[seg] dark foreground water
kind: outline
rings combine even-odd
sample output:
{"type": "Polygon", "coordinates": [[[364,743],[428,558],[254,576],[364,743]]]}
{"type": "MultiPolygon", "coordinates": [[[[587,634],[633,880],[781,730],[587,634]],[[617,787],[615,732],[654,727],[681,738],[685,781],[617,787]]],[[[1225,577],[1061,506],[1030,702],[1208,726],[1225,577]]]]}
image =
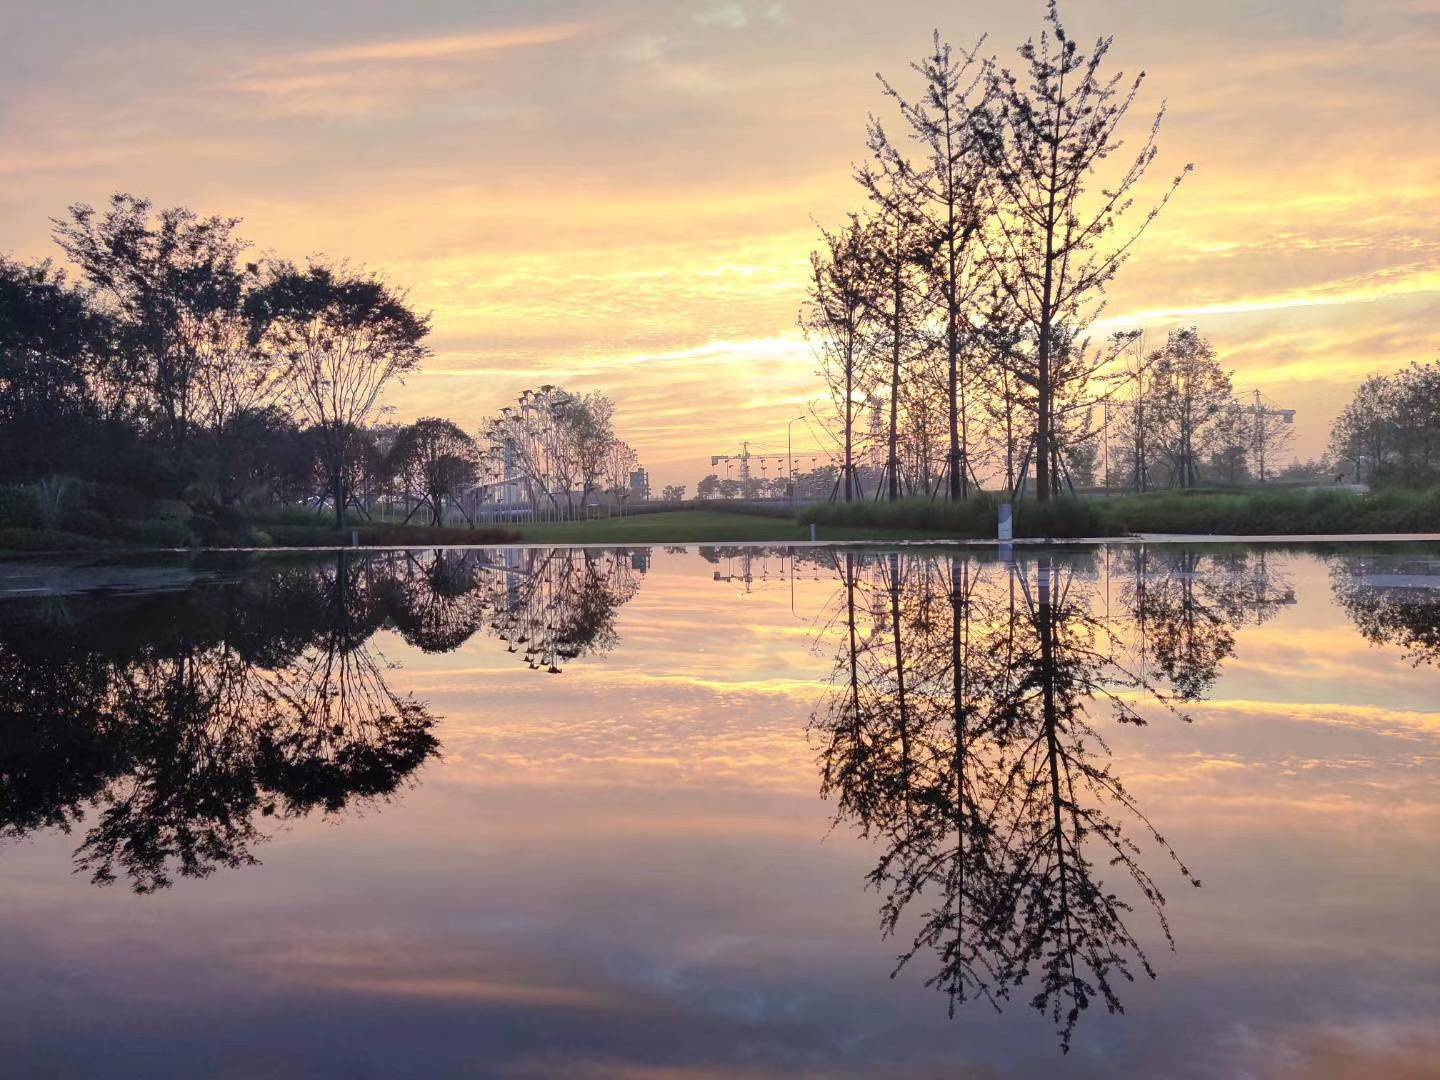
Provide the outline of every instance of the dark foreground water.
{"type": "Polygon", "coordinates": [[[450,550],[0,570],[0,1075],[137,1077],[734,1076],[1435,1076],[1440,1068],[1440,549],[1119,548],[951,555],[824,549],[450,550]]]}

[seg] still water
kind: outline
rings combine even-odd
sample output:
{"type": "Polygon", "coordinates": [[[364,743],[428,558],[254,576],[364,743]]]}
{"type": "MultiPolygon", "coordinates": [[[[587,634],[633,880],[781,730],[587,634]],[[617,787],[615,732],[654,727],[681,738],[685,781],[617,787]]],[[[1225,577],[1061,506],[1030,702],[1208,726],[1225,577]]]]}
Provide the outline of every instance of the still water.
{"type": "Polygon", "coordinates": [[[817,548],[528,549],[210,557],[135,565],[0,565],[0,1075],[146,1077],[1421,1076],[1440,1075],[1440,548],[1115,547],[950,553],[817,548]]]}

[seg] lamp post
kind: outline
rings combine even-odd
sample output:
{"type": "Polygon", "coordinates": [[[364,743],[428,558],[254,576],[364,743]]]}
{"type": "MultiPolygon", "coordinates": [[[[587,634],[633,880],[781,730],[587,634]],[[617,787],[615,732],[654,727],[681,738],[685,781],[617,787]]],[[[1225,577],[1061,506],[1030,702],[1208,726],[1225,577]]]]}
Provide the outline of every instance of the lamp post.
{"type": "Polygon", "coordinates": [[[793,461],[793,446],[792,439],[793,423],[804,420],[806,416],[802,415],[791,420],[787,425],[787,465],[789,484],[789,495],[793,513],[795,505],[795,491],[793,461]]]}

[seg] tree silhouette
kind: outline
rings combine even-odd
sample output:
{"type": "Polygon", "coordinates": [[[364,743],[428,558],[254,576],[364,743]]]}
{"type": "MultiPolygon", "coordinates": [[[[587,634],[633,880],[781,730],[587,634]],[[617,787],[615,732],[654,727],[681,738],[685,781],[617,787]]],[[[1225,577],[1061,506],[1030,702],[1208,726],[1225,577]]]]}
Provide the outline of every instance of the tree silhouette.
{"type": "MultiPolygon", "coordinates": [[[[1009,564],[846,553],[835,558],[839,590],[822,634],[837,645],[831,688],[812,718],[824,796],[836,800],[836,824],[850,824],[883,847],[868,883],[882,895],[881,924],[887,936],[915,923],[895,972],[927,954],[936,964],[926,983],[947,995],[951,1009],[978,997],[999,1008],[1026,987],[1030,1004],[1050,1018],[1066,1051],[1080,1017],[1098,999],[1112,1012],[1123,1011],[1118,985],[1155,972],[1132,922],[1136,906],[1149,907],[1167,944],[1173,947],[1162,890],[1141,862],[1146,849],[1158,850],[1173,862],[1183,880],[1199,884],[1112,769],[1101,721],[1145,725],[1151,706],[1178,717],[1177,704],[1202,690],[1229,648],[1207,647],[1203,661],[1152,674],[1132,669],[1130,643],[1140,622],[1126,606],[1107,614],[1094,558],[1009,564]]],[[[1120,564],[1121,594],[1140,597],[1152,627],[1161,621],[1153,594],[1135,590],[1135,580],[1150,571],[1120,564]]],[[[1199,595],[1194,589],[1167,594],[1166,620],[1184,622],[1199,595]]],[[[1228,580],[1253,592],[1263,574],[1238,564],[1228,580]]],[[[1237,601],[1228,611],[1248,618],[1255,605],[1237,601]]],[[[1211,599],[1205,625],[1219,604],[1211,599]]]]}
{"type": "Polygon", "coordinates": [[[311,565],[214,589],[155,594],[126,605],[87,597],[63,607],[38,603],[6,604],[0,630],[0,677],[7,692],[0,713],[0,836],[18,836],[47,825],[87,828],[75,860],[100,885],[125,876],[137,892],[152,892],[182,878],[254,863],[253,848],[267,838],[256,818],[340,812],[354,802],[389,797],[435,753],[434,720],[422,702],[389,689],[383,664],[367,643],[381,623],[362,563],[341,553],[332,566],[311,565]]]}
{"type": "Polygon", "coordinates": [[[393,630],[409,645],[427,652],[449,652],[487,628],[523,654],[532,668],[558,672],[564,661],[615,647],[615,613],[635,593],[644,562],[623,551],[477,550],[338,552],[330,562],[288,562],[203,587],[133,596],[6,601],[0,614],[0,838],[17,838],[41,828],[84,829],[75,862],[99,885],[125,877],[136,892],[153,892],[183,878],[251,864],[265,839],[264,818],[343,813],[349,806],[393,796],[438,750],[434,718],[423,703],[388,686],[386,661],[372,644],[378,631],[393,630]]]}

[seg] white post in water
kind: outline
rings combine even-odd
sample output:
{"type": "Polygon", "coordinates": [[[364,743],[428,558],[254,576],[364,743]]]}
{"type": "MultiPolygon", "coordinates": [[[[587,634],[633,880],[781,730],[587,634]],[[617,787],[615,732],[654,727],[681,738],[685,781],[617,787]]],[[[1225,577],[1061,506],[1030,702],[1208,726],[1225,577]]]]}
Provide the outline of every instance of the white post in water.
{"type": "Polygon", "coordinates": [[[1002,543],[1007,543],[1013,540],[1013,504],[1006,502],[1000,504],[998,508],[998,540],[1002,543]]]}
{"type": "Polygon", "coordinates": [[[816,540],[816,526],[813,522],[810,525],[810,539],[812,542],[816,540]]]}

